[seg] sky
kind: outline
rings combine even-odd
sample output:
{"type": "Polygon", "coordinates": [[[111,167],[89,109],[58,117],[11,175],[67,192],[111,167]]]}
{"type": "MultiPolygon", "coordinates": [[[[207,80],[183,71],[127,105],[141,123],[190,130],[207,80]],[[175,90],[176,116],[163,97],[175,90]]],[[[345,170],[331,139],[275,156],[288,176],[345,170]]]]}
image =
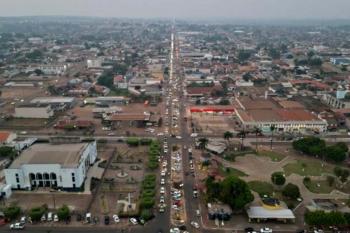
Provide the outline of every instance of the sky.
{"type": "Polygon", "coordinates": [[[303,19],[350,19],[350,0],[0,0],[0,16],[27,16],[50,15],[85,16],[114,17],[147,18],[209,19],[214,18],[251,19],[263,19],[267,20],[276,19],[294,19],[298,20],[303,19]]]}

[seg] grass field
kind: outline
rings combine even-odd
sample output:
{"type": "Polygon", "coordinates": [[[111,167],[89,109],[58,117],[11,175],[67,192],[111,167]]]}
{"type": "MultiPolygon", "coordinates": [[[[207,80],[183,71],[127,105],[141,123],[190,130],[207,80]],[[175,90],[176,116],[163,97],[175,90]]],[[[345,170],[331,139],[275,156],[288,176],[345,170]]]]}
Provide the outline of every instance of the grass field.
{"type": "Polygon", "coordinates": [[[278,162],[284,159],[286,156],[280,153],[279,153],[272,151],[263,150],[258,152],[258,156],[265,156],[270,158],[272,160],[270,161],[278,162]]]}
{"type": "Polygon", "coordinates": [[[259,181],[252,181],[248,182],[248,185],[252,191],[257,192],[262,198],[264,195],[271,196],[272,196],[274,189],[273,185],[267,182],[259,181]]]}
{"type": "Polygon", "coordinates": [[[320,162],[322,161],[306,160],[297,160],[297,162],[288,164],[283,167],[286,175],[287,176],[291,175],[293,173],[298,174],[302,176],[319,176],[323,174],[324,173],[332,173],[333,171],[333,166],[325,163],[320,162]]]}
{"type": "Polygon", "coordinates": [[[310,182],[304,182],[305,188],[306,186],[308,190],[313,193],[324,194],[330,193],[330,192],[336,188],[329,186],[328,182],[324,180],[325,181],[315,181],[311,180],[310,182]]]}

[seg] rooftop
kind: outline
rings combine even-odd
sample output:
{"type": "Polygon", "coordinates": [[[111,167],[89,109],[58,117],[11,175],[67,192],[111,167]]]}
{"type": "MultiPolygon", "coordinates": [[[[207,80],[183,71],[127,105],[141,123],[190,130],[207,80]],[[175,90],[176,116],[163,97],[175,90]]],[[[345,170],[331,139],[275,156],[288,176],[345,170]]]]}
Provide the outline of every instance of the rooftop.
{"type": "Polygon", "coordinates": [[[88,143],[57,144],[39,143],[33,145],[21,153],[20,156],[15,159],[9,168],[10,169],[15,169],[19,168],[23,165],[38,164],[44,165],[45,164],[58,164],[64,167],[75,167],[78,165],[82,151],[87,147],[88,143]]]}
{"type": "Polygon", "coordinates": [[[282,209],[269,209],[259,206],[252,206],[247,209],[247,211],[248,217],[251,219],[295,219],[295,217],[292,211],[288,209],[280,208],[282,209]]]}

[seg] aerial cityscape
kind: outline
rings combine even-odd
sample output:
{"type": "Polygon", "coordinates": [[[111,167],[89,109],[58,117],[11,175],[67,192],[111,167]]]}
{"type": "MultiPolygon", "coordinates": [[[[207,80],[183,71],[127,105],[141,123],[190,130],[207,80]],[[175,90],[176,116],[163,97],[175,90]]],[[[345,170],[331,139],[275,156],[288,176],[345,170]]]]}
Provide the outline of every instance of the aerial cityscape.
{"type": "Polygon", "coordinates": [[[159,0],[141,1],[88,0],[84,1],[2,0],[0,10],[0,232],[62,233],[109,232],[128,233],[251,233],[294,232],[299,233],[350,232],[350,12],[350,2],[341,0],[329,1],[284,1],[268,0],[230,1],[196,0],[163,2],[159,0]]]}

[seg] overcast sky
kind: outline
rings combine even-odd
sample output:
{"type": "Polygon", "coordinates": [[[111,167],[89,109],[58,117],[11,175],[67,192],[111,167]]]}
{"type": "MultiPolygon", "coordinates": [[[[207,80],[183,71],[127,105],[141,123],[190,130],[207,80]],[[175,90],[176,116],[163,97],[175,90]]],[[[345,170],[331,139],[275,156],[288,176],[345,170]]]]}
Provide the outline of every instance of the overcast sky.
{"type": "Polygon", "coordinates": [[[224,18],[247,19],[350,19],[350,0],[0,0],[0,16],[54,15],[87,16],[128,17],[133,17],[142,18],[146,17],[187,18],[224,18]]]}

